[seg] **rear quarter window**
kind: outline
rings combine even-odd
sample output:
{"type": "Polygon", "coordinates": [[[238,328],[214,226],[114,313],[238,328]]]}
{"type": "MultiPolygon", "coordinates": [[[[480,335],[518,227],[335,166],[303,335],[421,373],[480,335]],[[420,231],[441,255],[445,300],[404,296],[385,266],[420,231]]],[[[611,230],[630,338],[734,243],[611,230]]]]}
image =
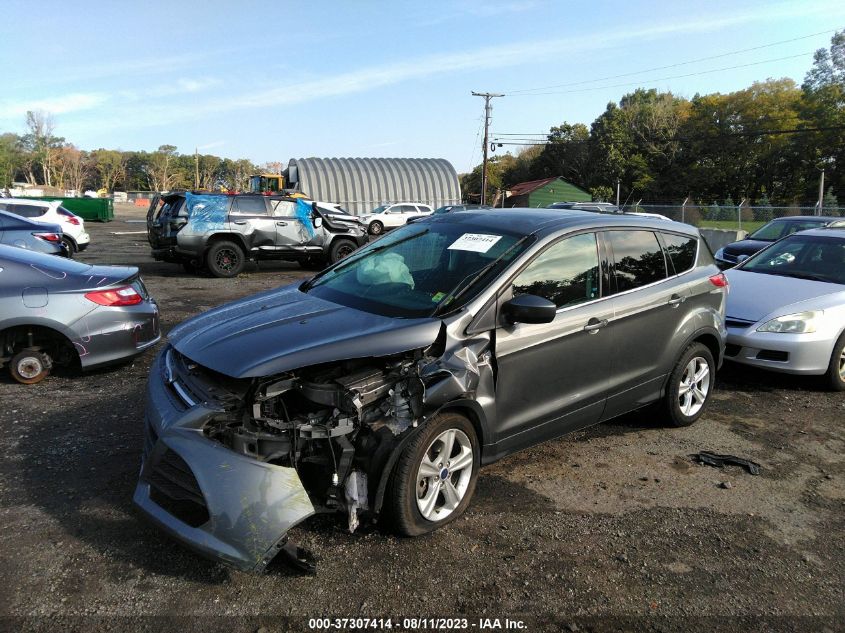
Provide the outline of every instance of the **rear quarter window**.
{"type": "Polygon", "coordinates": [[[680,274],[693,268],[695,264],[698,244],[698,240],[692,237],[666,233],[661,233],[662,237],[664,241],[666,253],[674,269],[674,274],[680,274]]]}

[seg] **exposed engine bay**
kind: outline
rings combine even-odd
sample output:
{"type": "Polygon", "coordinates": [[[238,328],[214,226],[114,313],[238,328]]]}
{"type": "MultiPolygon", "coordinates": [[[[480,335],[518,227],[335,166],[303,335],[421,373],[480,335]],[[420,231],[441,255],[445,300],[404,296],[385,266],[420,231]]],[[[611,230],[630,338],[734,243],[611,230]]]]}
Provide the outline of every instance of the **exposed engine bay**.
{"type": "Polygon", "coordinates": [[[256,381],[246,393],[235,418],[217,418],[205,425],[204,434],[233,450],[260,461],[295,468],[316,506],[324,510],[346,510],[349,514],[349,529],[354,530],[359,522],[358,513],[368,509],[368,480],[376,480],[399,436],[416,425],[423,415],[424,384],[420,376],[420,367],[434,360],[419,353],[410,357],[354,360],[289,373],[256,381]]]}

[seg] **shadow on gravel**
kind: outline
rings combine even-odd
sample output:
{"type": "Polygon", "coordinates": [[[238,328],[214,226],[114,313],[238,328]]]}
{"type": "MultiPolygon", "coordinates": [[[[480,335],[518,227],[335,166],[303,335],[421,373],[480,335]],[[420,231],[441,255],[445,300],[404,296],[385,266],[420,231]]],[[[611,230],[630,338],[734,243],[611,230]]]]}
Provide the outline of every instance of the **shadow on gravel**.
{"type": "MultiPolygon", "coordinates": [[[[110,565],[109,573],[118,578],[127,575],[136,567],[148,572],[208,584],[225,582],[230,572],[220,565],[200,558],[169,539],[135,513],[131,501],[140,465],[142,441],[142,422],[146,371],[129,373],[104,370],[89,375],[78,387],[87,391],[86,401],[94,405],[73,407],[61,402],[44,402],[45,414],[29,420],[28,439],[17,447],[23,458],[18,474],[22,496],[55,520],[69,538],[79,540],[102,556],[106,561],[91,561],[92,565],[110,565]]],[[[85,564],[84,558],[75,564],[85,564]]]]}
{"type": "Polygon", "coordinates": [[[781,390],[802,392],[809,391],[826,391],[823,376],[810,376],[789,374],[774,372],[726,361],[717,376],[717,389],[728,391],[759,392],[773,392],[781,390]]]}

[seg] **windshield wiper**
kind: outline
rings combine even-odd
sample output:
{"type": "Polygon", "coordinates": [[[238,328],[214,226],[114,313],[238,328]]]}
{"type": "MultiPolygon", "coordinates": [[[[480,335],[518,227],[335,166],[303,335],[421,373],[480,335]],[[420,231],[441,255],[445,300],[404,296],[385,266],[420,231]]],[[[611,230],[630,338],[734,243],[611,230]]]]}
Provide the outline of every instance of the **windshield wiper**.
{"type": "Polygon", "coordinates": [[[497,258],[483,267],[476,273],[471,273],[462,279],[435,307],[433,314],[437,314],[440,310],[458,299],[464,294],[476,283],[482,278],[494,267],[500,263],[513,251],[524,242],[533,236],[533,234],[523,236],[506,250],[497,258]]]}
{"type": "Polygon", "coordinates": [[[429,228],[392,242],[374,247],[356,256],[352,255],[343,260],[340,264],[332,268],[317,275],[301,286],[301,291],[306,291],[316,286],[318,281],[329,273],[336,273],[365,258],[373,254],[397,245],[417,238],[429,232],[429,228]]]}

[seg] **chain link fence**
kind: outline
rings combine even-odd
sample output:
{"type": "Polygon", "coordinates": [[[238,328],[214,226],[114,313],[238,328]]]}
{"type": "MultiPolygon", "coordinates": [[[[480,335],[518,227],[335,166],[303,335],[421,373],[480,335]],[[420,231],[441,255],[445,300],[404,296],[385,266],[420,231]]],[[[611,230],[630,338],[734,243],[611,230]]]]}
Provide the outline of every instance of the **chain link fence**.
{"type": "Polygon", "coordinates": [[[627,212],[633,212],[659,214],[673,220],[687,223],[698,227],[753,231],[772,219],[789,216],[812,216],[819,215],[831,217],[845,217],[845,207],[825,207],[819,214],[818,207],[794,206],[785,207],[763,206],[744,206],[740,207],[727,205],[663,204],[637,203],[639,204],[624,205],[622,209],[627,212]]]}

